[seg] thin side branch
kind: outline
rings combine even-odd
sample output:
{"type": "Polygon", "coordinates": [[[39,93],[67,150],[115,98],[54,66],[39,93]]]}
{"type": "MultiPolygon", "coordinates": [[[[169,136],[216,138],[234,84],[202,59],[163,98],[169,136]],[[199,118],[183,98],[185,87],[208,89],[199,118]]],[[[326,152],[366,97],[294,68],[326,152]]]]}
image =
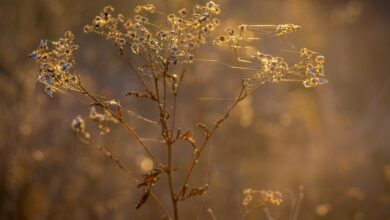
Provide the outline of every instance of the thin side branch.
{"type": "Polygon", "coordinates": [[[162,167],[166,167],[165,166],[162,162],[157,159],[145,144],[137,133],[128,125],[124,122],[122,117],[121,117],[116,114],[101,101],[95,96],[89,92],[83,87],[81,83],[79,85],[82,93],[87,96],[91,98],[92,100],[98,104],[107,111],[116,119],[117,119],[122,126],[125,127],[128,132],[134,137],[144,150],[151,159],[156,162],[158,166],[162,167]]]}
{"type": "Polygon", "coordinates": [[[208,132],[204,141],[199,149],[196,153],[193,159],[185,177],[182,185],[179,192],[179,195],[182,195],[185,188],[192,174],[194,168],[203,151],[207,145],[209,141],[214,134],[215,132],[218,128],[229,116],[231,112],[241,101],[247,97],[247,95],[245,92],[246,87],[244,86],[243,86],[239,94],[233,103],[230,107],[225,113],[223,117],[217,121],[209,133],[208,132]]]}

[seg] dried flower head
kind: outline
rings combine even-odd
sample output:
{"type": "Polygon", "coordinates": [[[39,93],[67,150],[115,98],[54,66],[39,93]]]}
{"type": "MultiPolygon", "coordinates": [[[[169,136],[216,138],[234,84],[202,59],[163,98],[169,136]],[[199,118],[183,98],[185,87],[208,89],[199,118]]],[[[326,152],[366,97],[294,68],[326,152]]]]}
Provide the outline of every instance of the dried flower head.
{"type": "Polygon", "coordinates": [[[296,64],[290,68],[291,71],[300,75],[303,79],[303,85],[307,88],[308,88],[328,83],[328,81],[325,77],[324,70],[325,57],[313,51],[306,49],[308,48],[303,48],[300,52],[300,61],[296,64]]]}
{"type": "Polygon", "coordinates": [[[72,120],[71,125],[72,130],[83,138],[85,139],[89,139],[90,138],[90,134],[86,131],[86,123],[84,119],[79,115],[80,116],[78,116],[72,120]]]}
{"type": "Polygon", "coordinates": [[[234,68],[249,70],[254,70],[252,76],[245,79],[244,81],[244,85],[249,93],[253,91],[263,84],[270,82],[273,83],[277,83],[283,81],[301,81],[306,88],[328,83],[328,82],[325,78],[324,69],[325,57],[305,48],[304,48],[299,51],[300,57],[299,55],[300,61],[290,67],[282,57],[277,57],[258,51],[255,55],[248,58],[249,60],[243,59],[237,56],[239,50],[256,50],[255,46],[250,44],[251,41],[261,39],[261,35],[265,35],[269,34],[279,36],[298,31],[301,27],[298,25],[290,24],[268,25],[257,25],[241,24],[236,28],[228,27],[224,29],[225,34],[220,36],[213,41],[217,45],[231,47],[236,57],[238,66],[227,66],[234,68]],[[252,32],[248,36],[246,35],[247,31],[252,32]],[[245,66],[249,64],[253,64],[250,66],[245,66]],[[255,35],[259,33],[259,37],[255,35]],[[243,62],[243,66],[239,65],[243,62]],[[254,63],[257,67],[253,67],[254,63]],[[250,60],[254,58],[254,61],[250,60]]]}
{"type": "Polygon", "coordinates": [[[250,209],[258,207],[274,206],[278,206],[279,205],[283,202],[283,198],[282,194],[278,191],[262,190],[256,190],[249,188],[243,191],[244,198],[242,202],[242,205],[246,208],[250,209]]]}
{"type": "Polygon", "coordinates": [[[302,28],[298,25],[290,24],[279,24],[281,25],[277,25],[276,30],[276,34],[279,36],[295,32],[301,29],[302,28]]]}
{"type": "Polygon", "coordinates": [[[156,9],[154,5],[152,4],[147,4],[145,5],[137,5],[134,10],[135,13],[138,14],[145,12],[150,13],[155,13],[156,9]]]}
{"type": "Polygon", "coordinates": [[[114,116],[115,112],[116,111],[120,118],[121,112],[122,111],[121,106],[117,100],[108,100],[101,103],[96,103],[93,105],[91,107],[89,115],[89,118],[97,123],[100,130],[100,135],[104,135],[110,132],[111,130],[109,126],[109,124],[113,123],[115,124],[119,122],[118,120],[118,116],[114,116]]]}
{"type": "Polygon", "coordinates": [[[52,41],[49,46],[48,40],[41,40],[38,48],[28,56],[38,61],[39,65],[40,65],[38,73],[38,81],[45,85],[45,91],[51,98],[54,92],[59,91],[63,91],[60,89],[79,91],[78,83],[79,81],[79,76],[75,74],[74,70],[75,64],[75,53],[79,47],[73,43],[74,39],[74,35],[69,31],[65,32],[63,39],[61,38],[57,41],[52,41]]]}
{"type": "Polygon", "coordinates": [[[325,78],[324,71],[324,66],[325,60],[323,56],[305,48],[300,51],[300,61],[290,67],[284,59],[280,57],[276,57],[266,54],[259,52],[258,51],[256,57],[260,65],[259,70],[255,72],[252,76],[244,80],[244,84],[246,85],[248,90],[254,90],[259,86],[268,82],[275,83],[282,81],[301,81],[306,88],[313,87],[319,85],[329,83],[325,78]]]}
{"type": "Polygon", "coordinates": [[[212,1],[203,6],[198,5],[193,8],[193,13],[191,14],[185,9],[181,9],[177,14],[169,14],[167,17],[167,26],[158,30],[155,35],[151,31],[158,26],[149,21],[148,15],[142,12],[154,13],[155,9],[154,5],[140,5],[135,8],[135,14],[133,18],[127,18],[122,15],[115,16],[111,13],[115,10],[110,6],[106,7],[100,15],[95,17],[91,24],[85,26],[84,31],[88,33],[93,32],[98,34],[115,43],[122,53],[127,50],[139,56],[145,57],[154,62],[154,68],[158,67],[162,68],[166,65],[182,63],[193,63],[193,58],[194,50],[206,42],[207,35],[217,27],[221,23],[214,16],[220,13],[219,6],[212,1]],[[110,7],[110,11],[105,9],[110,7]],[[120,22],[122,26],[118,25],[120,22]]]}

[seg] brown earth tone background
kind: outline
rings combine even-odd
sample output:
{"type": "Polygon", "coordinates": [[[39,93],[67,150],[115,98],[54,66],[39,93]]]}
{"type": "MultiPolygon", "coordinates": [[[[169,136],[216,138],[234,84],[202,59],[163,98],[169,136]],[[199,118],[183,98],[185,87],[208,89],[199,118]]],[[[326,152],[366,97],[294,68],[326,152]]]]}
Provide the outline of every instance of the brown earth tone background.
{"type": "MultiPolygon", "coordinates": [[[[181,205],[181,219],[211,219],[206,210],[211,208],[218,219],[243,219],[242,190],[246,188],[278,190],[284,194],[284,203],[270,210],[275,219],[288,219],[292,200],[298,196],[300,186],[304,187],[304,197],[298,216],[299,220],[327,219],[338,220],[390,220],[390,83],[389,52],[390,48],[389,5],[388,1],[336,0],[225,0],[217,2],[222,8],[221,20],[231,25],[295,23],[303,26],[302,30],[287,39],[283,44],[309,48],[322,53],[326,58],[326,73],[330,84],[306,90],[299,84],[284,83],[263,86],[249,101],[242,103],[213,139],[191,181],[192,185],[209,184],[209,191],[204,197],[192,199],[181,205]]],[[[35,83],[37,67],[27,56],[42,38],[55,40],[67,30],[72,30],[76,35],[76,43],[80,45],[78,56],[78,69],[89,87],[101,94],[120,97],[124,104],[139,112],[150,113],[148,106],[123,96],[132,88],[137,88],[135,77],[127,74],[128,70],[118,57],[112,45],[94,34],[82,34],[82,28],[106,5],[113,5],[120,14],[131,15],[135,5],[153,2],[163,12],[177,11],[183,7],[189,8],[199,2],[179,0],[150,1],[110,0],[79,1],[73,0],[0,0],[0,13],[0,219],[159,219],[159,210],[150,202],[138,210],[134,208],[142,193],[131,180],[98,150],[80,143],[70,129],[70,122],[76,115],[88,115],[88,101],[76,95],[56,95],[53,99],[42,93],[42,86],[35,83]]],[[[205,100],[200,97],[219,98],[231,97],[236,93],[238,81],[236,72],[213,62],[192,66],[188,89],[183,91],[178,122],[185,127],[192,127],[195,122],[216,118],[227,106],[227,101],[205,100]]],[[[143,154],[120,128],[114,128],[110,135],[100,137],[98,142],[106,145],[131,169],[142,174],[143,154]]],[[[258,44],[266,52],[292,57],[291,53],[284,51],[280,41],[267,39],[258,44]]],[[[198,52],[197,57],[230,60],[233,55],[212,47],[205,47],[198,52]]],[[[136,118],[129,117],[129,121],[146,137],[153,132],[136,118]]],[[[183,165],[191,156],[190,149],[175,149],[175,153],[183,155],[174,162],[183,165]]],[[[254,211],[245,219],[267,219],[262,211],[254,211]]],[[[157,146],[152,149],[158,154],[164,153],[157,146]]],[[[156,188],[158,194],[163,188],[156,188]]],[[[162,201],[170,201],[167,196],[162,201]]]]}

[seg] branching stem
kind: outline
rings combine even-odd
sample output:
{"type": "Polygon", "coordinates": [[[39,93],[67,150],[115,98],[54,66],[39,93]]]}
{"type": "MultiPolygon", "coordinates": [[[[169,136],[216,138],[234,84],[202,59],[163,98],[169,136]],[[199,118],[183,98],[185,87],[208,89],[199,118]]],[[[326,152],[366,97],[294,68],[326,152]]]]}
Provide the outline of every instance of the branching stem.
{"type": "Polygon", "coordinates": [[[128,132],[134,137],[144,150],[150,158],[154,161],[161,167],[165,167],[164,164],[157,159],[150,150],[145,144],[140,137],[135,131],[135,130],[125,123],[122,117],[113,112],[110,108],[106,107],[108,106],[100,100],[95,96],[88,91],[84,87],[80,82],[79,85],[82,93],[87,96],[89,97],[96,103],[107,111],[116,119],[117,119],[120,124],[124,127],[125,127],[128,132]]]}
{"type": "Polygon", "coordinates": [[[195,155],[188,170],[180,189],[179,194],[181,196],[193,172],[193,170],[199,159],[203,151],[207,145],[209,141],[214,134],[215,132],[218,128],[229,116],[231,112],[241,101],[247,97],[246,92],[245,94],[246,87],[243,85],[239,94],[233,103],[228,109],[223,116],[223,117],[216,122],[213,127],[207,135],[204,141],[199,149],[195,155]]]}

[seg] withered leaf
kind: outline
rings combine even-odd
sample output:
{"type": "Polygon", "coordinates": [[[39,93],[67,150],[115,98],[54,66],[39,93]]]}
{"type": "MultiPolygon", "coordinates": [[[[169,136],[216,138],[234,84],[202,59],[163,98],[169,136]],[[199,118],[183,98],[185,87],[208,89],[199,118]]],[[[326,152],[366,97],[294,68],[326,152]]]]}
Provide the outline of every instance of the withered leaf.
{"type": "Polygon", "coordinates": [[[206,136],[209,136],[210,132],[208,128],[205,124],[201,123],[198,123],[197,126],[198,127],[202,129],[205,133],[206,136]]]}
{"type": "Polygon", "coordinates": [[[150,98],[152,97],[150,93],[148,92],[141,92],[131,91],[129,92],[125,95],[130,96],[141,98],[150,98]]]}
{"type": "Polygon", "coordinates": [[[195,187],[191,188],[188,194],[187,195],[183,195],[182,201],[183,200],[193,196],[201,196],[205,194],[207,190],[208,186],[207,183],[205,186],[201,187],[195,187]]]}
{"type": "Polygon", "coordinates": [[[195,140],[194,140],[192,131],[188,131],[183,134],[180,134],[179,139],[181,139],[190,143],[193,148],[196,148],[195,140]]]}
{"type": "Polygon", "coordinates": [[[138,209],[146,202],[150,195],[150,191],[148,189],[143,195],[138,203],[136,207],[136,209],[138,209]]]}
{"type": "Polygon", "coordinates": [[[145,187],[150,188],[159,178],[160,173],[161,175],[161,170],[157,169],[153,169],[150,173],[146,174],[143,175],[144,179],[142,183],[141,183],[137,186],[138,188],[143,187],[145,187]]]}

